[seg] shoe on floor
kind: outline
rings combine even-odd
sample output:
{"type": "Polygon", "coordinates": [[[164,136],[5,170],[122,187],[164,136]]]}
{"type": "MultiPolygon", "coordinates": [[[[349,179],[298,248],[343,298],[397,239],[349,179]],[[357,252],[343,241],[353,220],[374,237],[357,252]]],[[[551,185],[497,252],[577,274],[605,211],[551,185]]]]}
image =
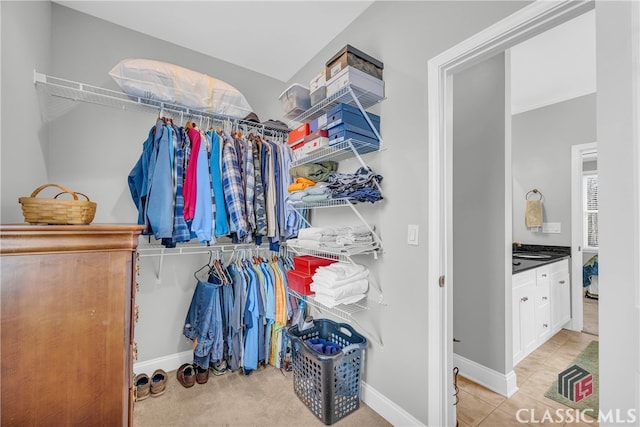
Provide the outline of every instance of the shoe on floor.
{"type": "Polygon", "coordinates": [[[212,371],[214,375],[219,376],[224,374],[227,372],[228,368],[226,360],[222,359],[215,362],[211,363],[210,368],[212,371]]]}
{"type": "Polygon", "coordinates": [[[156,397],[161,395],[165,393],[166,389],[167,377],[167,373],[161,369],[157,369],[153,374],[151,378],[151,384],[150,388],[151,388],[150,392],[152,397],[156,397]]]}
{"type": "Polygon", "coordinates": [[[203,368],[199,367],[201,366],[194,365],[196,370],[196,382],[199,384],[206,384],[209,378],[209,369],[203,368]]]}
{"type": "Polygon", "coordinates": [[[192,364],[187,364],[182,365],[177,371],[176,375],[179,382],[186,388],[192,387],[195,383],[196,377],[196,373],[194,368],[192,364]]]}
{"type": "Polygon", "coordinates": [[[135,400],[140,401],[144,400],[148,398],[150,394],[150,383],[148,375],[142,373],[134,376],[135,394],[135,400]]]}

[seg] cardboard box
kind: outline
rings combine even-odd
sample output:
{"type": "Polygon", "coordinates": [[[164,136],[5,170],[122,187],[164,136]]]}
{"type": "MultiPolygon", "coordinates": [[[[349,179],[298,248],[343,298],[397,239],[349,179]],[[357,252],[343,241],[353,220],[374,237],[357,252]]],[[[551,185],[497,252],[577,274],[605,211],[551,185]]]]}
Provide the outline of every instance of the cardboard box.
{"type": "Polygon", "coordinates": [[[329,130],[329,146],[333,146],[345,141],[351,139],[355,150],[360,154],[364,154],[370,152],[379,150],[380,145],[379,140],[363,134],[354,131],[354,130],[359,130],[359,128],[350,128],[345,123],[340,125],[336,126],[329,130]]]}
{"type": "Polygon", "coordinates": [[[288,144],[291,146],[303,141],[305,136],[309,135],[310,131],[309,130],[309,123],[304,123],[295,129],[289,132],[288,137],[288,144]]]}
{"type": "Polygon", "coordinates": [[[327,82],[347,67],[352,67],[364,72],[378,79],[382,79],[383,75],[383,63],[380,61],[368,55],[356,48],[350,45],[347,45],[333,56],[326,64],[326,76],[327,82]]]}
{"type": "Polygon", "coordinates": [[[367,74],[362,71],[352,67],[347,67],[327,81],[327,98],[349,84],[356,93],[368,93],[373,95],[382,99],[384,98],[384,81],[367,74]]]}
{"type": "MultiPolygon", "coordinates": [[[[351,130],[376,139],[376,135],[366,119],[363,113],[360,109],[350,105],[342,103],[340,103],[327,112],[327,129],[330,129],[341,124],[347,124],[351,130]]],[[[372,113],[367,113],[368,116],[379,135],[380,132],[380,116],[372,113]]]]}

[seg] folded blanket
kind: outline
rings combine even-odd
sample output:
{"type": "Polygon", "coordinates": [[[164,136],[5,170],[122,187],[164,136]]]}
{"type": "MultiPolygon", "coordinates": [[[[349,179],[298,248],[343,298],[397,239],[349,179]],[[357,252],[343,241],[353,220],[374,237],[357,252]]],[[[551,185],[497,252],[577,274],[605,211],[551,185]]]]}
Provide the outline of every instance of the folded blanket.
{"type": "Polygon", "coordinates": [[[345,279],[336,279],[332,276],[320,275],[316,272],[312,277],[313,282],[317,285],[322,286],[325,288],[337,288],[363,279],[367,279],[369,273],[368,269],[362,272],[345,279]]]}
{"type": "Polygon", "coordinates": [[[359,294],[365,293],[368,288],[368,280],[365,278],[335,287],[329,286],[325,286],[324,282],[312,282],[310,286],[311,290],[315,292],[316,296],[320,295],[329,297],[335,300],[339,300],[359,294]]]}
{"type": "Polygon", "coordinates": [[[344,279],[344,282],[367,276],[369,272],[367,268],[362,265],[339,261],[326,266],[318,267],[314,275],[314,281],[316,278],[324,278],[338,282],[344,279]],[[364,276],[359,275],[364,274],[364,276]]]}

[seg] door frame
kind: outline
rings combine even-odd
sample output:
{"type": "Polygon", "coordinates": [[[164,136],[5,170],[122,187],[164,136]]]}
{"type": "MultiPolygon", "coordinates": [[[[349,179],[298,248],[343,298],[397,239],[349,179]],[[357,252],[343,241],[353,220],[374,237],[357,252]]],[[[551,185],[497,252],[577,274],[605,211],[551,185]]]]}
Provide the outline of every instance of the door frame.
{"type": "MultiPolygon", "coordinates": [[[[590,0],[582,1],[565,0],[557,2],[537,1],[523,8],[506,18],[433,58],[428,61],[428,126],[429,132],[428,163],[429,167],[428,194],[428,299],[427,303],[428,317],[427,333],[428,351],[427,425],[456,425],[456,416],[452,381],[453,357],[452,283],[447,282],[446,277],[451,278],[453,269],[452,242],[452,94],[453,74],[474,65],[519,43],[571,19],[594,8],[596,4],[590,0]]],[[[505,315],[512,309],[508,300],[505,315]]]]}
{"type": "Polygon", "coordinates": [[[597,142],[577,144],[571,147],[571,217],[572,221],[571,236],[571,251],[572,255],[571,264],[571,316],[570,329],[577,331],[582,331],[584,323],[583,310],[582,259],[583,234],[582,199],[583,156],[588,153],[597,152],[597,142]]]}

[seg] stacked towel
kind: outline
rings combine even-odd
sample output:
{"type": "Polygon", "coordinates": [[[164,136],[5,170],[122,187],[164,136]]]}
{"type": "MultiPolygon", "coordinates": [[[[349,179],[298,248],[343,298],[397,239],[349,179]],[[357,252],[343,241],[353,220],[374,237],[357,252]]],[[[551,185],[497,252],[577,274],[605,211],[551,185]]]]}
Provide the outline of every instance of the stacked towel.
{"type": "Polygon", "coordinates": [[[327,250],[334,252],[352,254],[356,254],[374,250],[378,248],[378,244],[369,228],[363,224],[358,226],[334,227],[329,226],[321,227],[311,227],[300,229],[298,233],[298,238],[287,240],[290,245],[308,249],[327,250]]]}
{"type": "Polygon", "coordinates": [[[368,288],[368,279],[369,272],[367,268],[361,265],[342,262],[337,262],[327,266],[319,267],[313,276],[313,281],[310,286],[311,290],[315,292],[315,300],[328,307],[334,307],[340,304],[350,304],[358,301],[364,298],[368,288]]]}

